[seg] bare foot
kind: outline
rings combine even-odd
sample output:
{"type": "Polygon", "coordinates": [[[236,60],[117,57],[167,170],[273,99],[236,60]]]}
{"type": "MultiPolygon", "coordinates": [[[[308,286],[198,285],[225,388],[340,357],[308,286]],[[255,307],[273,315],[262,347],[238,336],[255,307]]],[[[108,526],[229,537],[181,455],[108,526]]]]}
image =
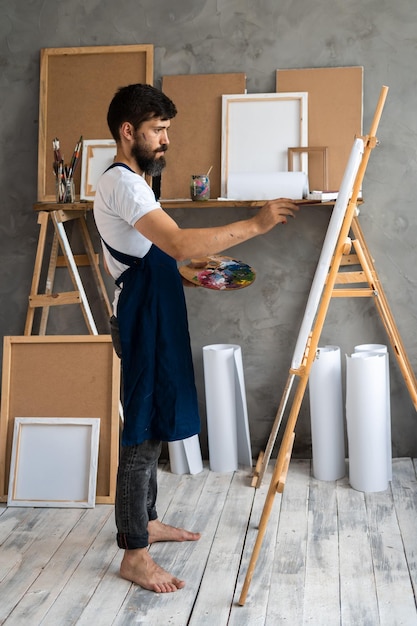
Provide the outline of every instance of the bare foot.
{"type": "Polygon", "coordinates": [[[171,541],[181,542],[188,541],[195,541],[201,538],[201,534],[192,532],[191,532],[181,528],[177,528],[163,523],[157,519],[156,520],[152,520],[148,522],[149,545],[156,542],[171,541]]]}
{"type": "Polygon", "coordinates": [[[121,577],[129,581],[137,584],[145,589],[153,591],[157,593],[165,593],[174,592],[184,587],[185,582],[171,575],[161,567],[154,562],[149,553],[147,548],[132,550],[125,550],[124,556],[120,568],[120,573],[121,577]]]}

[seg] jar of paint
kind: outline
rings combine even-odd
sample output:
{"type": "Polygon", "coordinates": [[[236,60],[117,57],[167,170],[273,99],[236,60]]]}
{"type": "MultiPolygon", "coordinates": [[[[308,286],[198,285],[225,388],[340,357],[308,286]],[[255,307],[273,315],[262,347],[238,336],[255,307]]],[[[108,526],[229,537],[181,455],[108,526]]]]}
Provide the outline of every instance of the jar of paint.
{"type": "Polygon", "coordinates": [[[191,175],[190,188],[190,193],[192,201],[204,201],[210,199],[210,180],[208,175],[191,175]]]}

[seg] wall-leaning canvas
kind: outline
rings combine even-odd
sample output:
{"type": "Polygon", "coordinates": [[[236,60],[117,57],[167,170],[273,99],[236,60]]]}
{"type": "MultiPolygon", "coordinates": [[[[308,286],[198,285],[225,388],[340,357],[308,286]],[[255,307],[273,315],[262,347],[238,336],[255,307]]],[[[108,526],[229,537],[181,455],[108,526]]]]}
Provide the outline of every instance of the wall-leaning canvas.
{"type": "Polygon", "coordinates": [[[65,508],[92,508],[95,504],[100,418],[21,418],[17,417],[14,422],[14,428],[7,506],[35,506],[65,508]]]}
{"type": "Polygon", "coordinates": [[[53,335],[47,336],[8,336],[4,338],[0,427],[0,501],[7,502],[14,422],[15,417],[83,418],[100,417],[100,438],[96,498],[96,503],[114,503],[118,455],[119,433],[120,362],[113,349],[110,335],[53,335]]]}
{"type": "Polygon", "coordinates": [[[176,103],[178,113],[172,122],[169,133],[170,145],[167,154],[167,168],[162,172],[161,185],[161,198],[166,199],[190,198],[190,178],[192,174],[205,174],[212,167],[210,175],[211,198],[216,198],[220,195],[221,181],[221,152],[222,94],[244,94],[246,87],[246,77],[244,73],[227,73],[225,74],[197,74],[162,76],[162,91],[176,103]]]}
{"type": "MultiPolygon", "coordinates": [[[[283,172],[288,172],[288,147],[308,146],[308,94],[303,92],[280,93],[266,93],[262,94],[222,95],[222,125],[221,192],[223,197],[228,197],[228,180],[230,176],[241,174],[261,174],[283,172]]],[[[299,169],[307,174],[308,163],[307,156],[301,153],[299,169]]]]}
{"type": "MultiPolygon", "coordinates": [[[[314,68],[280,69],[276,71],[276,92],[303,91],[308,92],[308,146],[324,146],[328,148],[328,184],[324,189],[331,190],[339,190],[354,137],[362,135],[363,100],[363,67],[358,66],[336,67],[314,68]]],[[[308,155],[310,189],[323,190],[322,162],[320,153],[312,153],[308,155]]]]}
{"type": "MultiPolygon", "coordinates": [[[[108,107],[113,96],[119,87],[133,83],[144,82],[153,85],[153,44],[138,45],[102,46],[62,48],[45,48],[41,50],[40,63],[39,137],[38,152],[38,201],[55,201],[55,181],[52,170],[52,141],[56,136],[60,141],[60,148],[65,162],[69,162],[75,145],[81,134],[83,139],[102,138],[112,138],[106,122],[108,107]]],[[[75,174],[76,195],[78,195],[80,180],[80,167],[75,174]]]]}

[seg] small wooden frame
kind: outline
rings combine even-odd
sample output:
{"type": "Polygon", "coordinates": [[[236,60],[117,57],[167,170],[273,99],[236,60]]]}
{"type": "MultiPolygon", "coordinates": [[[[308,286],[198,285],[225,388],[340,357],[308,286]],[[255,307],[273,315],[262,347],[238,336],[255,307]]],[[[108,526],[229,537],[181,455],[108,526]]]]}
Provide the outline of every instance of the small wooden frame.
{"type": "Polygon", "coordinates": [[[100,418],[100,434],[96,503],[114,503],[118,456],[119,428],[120,362],[115,354],[109,335],[57,336],[21,336],[4,338],[0,427],[0,501],[7,501],[14,421],[15,417],[90,418],[100,418]]]}
{"type": "Polygon", "coordinates": [[[19,418],[15,419],[7,506],[35,506],[65,508],[93,508],[95,504],[100,418],[19,418]]]}
{"type": "Polygon", "coordinates": [[[320,188],[323,192],[328,190],[328,147],[320,147],[307,146],[303,147],[288,147],[288,171],[294,171],[294,154],[299,154],[305,153],[309,154],[317,152],[322,154],[322,165],[323,166],[322,175],[323,176],[322,185],[320,188]]]}
{"type": "MultiPolygon", "coordinates": [[[[81,135],[84,139],[101,138],[111,138],[106,119],[109,104],[118,88],[133,83],[144,83],[153,84],[153,45],[141,45],[104,46],[64,48],[47,48],[41,50],[40,69],[39,136],[38,155],[38,201],[55,201],[55,180],[52,168],[53,156],[52,141],[55,137],[59,138],[61,152],[65,162],[69,162],[75,146],[81,135]]],[[[74,177],[77,193],[80,183],[80,167],[74,177]]]]}

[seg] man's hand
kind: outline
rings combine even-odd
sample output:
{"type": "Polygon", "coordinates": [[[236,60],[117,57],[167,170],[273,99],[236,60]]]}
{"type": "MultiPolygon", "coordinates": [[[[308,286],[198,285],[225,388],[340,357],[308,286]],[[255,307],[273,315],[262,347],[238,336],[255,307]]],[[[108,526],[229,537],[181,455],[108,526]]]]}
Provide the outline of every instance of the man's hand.
{"type": "Polygon", "coordinates": [[[259,234],[265,233],[272,229],[276,225],[280,223],[286,223],[288,217],[294,217],[294,212],[299,210],[299,207],[291,199],[283,198],[268,201],[265,205],[262,206],[257,215],[253,218],[259,229],[259,234]]]}

